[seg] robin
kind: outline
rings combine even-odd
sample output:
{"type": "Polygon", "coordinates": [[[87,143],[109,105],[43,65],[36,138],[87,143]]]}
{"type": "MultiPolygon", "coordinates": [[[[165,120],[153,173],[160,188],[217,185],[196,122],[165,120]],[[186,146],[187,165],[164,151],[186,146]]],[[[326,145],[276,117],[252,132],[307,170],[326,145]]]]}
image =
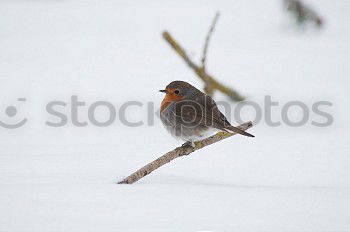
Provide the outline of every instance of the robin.
{"type": "Polygon", "coordinates": [[[202,139],[218,131],[233,132],[250,137],[254,137],[254,136],[242,130],[231,125],[223,114],[219,110],[215,102],[212,98],[188,83],[183,81],[174,81],[167,85],[165,90],[159,90],[166,94],[161,104],[160,113],[160,117],[162,122],[170,134],[187,142],[194,146],[194,142],[202,139]]]}

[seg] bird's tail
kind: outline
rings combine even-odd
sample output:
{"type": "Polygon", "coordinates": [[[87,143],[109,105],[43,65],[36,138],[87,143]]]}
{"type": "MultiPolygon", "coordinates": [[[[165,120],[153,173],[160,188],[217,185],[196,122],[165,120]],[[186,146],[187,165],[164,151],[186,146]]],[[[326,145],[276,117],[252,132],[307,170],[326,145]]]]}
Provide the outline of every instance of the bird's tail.
{"type": "Polygon", "coordinates": [[[250,137],[255,137],[255,136],[240,129],[236,127],[231,126],[227,126],[226,128],[225,126],[225,130],[229,131],[228,132],[241,134],[242,135],[250,137]]]}

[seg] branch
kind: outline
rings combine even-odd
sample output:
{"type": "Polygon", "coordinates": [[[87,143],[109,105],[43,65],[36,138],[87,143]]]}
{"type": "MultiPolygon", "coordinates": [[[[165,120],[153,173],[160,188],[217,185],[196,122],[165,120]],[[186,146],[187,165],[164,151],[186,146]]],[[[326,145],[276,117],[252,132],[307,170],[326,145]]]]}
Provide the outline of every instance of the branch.
{"type": "Polygon", "coordinates": [[[232,89],[222,84],[217,81],[202,68],[197,65],[193,62],[191,60],[188,56],[185,51],[166,30],[162,34],[163,37],[175,51],[196,74],[201,79],[206,83],[209,83],[212,88],[219,91],[228,96],[233,100],[236,101],[241,101],[245,99],[239,94],[239,93],[232,89]]]}
{"type": "MultiPolygon", "coordinates": [[[[180,147],[178,147],[155,160],[141,168],[135,172],[118,183],[119,184],[131,184],[135,182],[149,174],[160,167],[176,158],[183,156],[188,155],[197,150],[201,149],[206,146],[210,145],[217,142],[232,136],[237,133],[219,132],[214,135],[204,139],[200,141],[195,142],[195,148],[187,144],[186,143],[180,147]]],[[[253,126],[251,121],[240,125],[238,128],[245,131],[246,130],[253,126]]]]}
{"type": "Polygon", "coordinates": [[[212,35],[214,31],[215,27],[220,15],[219,12],[217,12],[210,27],[206,37],[205,42],[203,49],[202,57],[201,62],[201,68],[204,76],[204,80],[205,84],[204,90],[207,94],[212,95],[214,91],[214,89],[210,82],[209,77],[206,73],[206,69],[205,64],[206,66],[206,60],[208,49],[209,43],[212,35]]]}
{"type": "Polygon", "coordinates": [[[206,37],[205,43],[203,49],[202,57],[201,61],[203,70],[205,70],[206,60],[208,48],[211,37],[214,31],[216,25],[219,18],[220,14],[221,13],[217,12],[213,20],[206,37]]]}
{"type": "Polygon", "coordinates": [[[303,1],[299,0],[284,0],[286,9],[294,14],[294,15],[296,19],[299,24],[303,24],[307,22],[308,21],[314,22],[315,26],[322,27],[323,23],[321,16],[320,16],[308,6],[303,3],[303,1]]]}

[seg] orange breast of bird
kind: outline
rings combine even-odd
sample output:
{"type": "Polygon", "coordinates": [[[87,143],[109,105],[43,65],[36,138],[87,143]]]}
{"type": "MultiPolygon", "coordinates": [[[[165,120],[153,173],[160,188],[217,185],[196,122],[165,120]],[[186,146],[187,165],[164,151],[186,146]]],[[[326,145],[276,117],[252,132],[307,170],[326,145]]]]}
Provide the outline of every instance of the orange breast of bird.
{"type": "Polygon", "coordinates": [[[162,102],[161,101],[161,105],[160,112],[162,112],[171,102],[175,102],[178,101],[182,99],[182,97],[173,93],[174,92],[169,89],[167,89],[168,91],[165,96],[162,102]]]}

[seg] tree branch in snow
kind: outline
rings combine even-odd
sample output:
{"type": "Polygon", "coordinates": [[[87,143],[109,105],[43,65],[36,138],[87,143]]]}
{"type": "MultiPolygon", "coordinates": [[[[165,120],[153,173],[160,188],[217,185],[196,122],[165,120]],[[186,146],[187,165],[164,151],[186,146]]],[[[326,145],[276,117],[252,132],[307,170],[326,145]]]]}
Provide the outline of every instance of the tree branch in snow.
{"type": "Polygon", "coordinates": [[[215,29],[215,27],[219,18],[220,14],[221,13],[217,12],[213,20],[206,37],[205,42],[203,49],[202,57],[201,61],[202,65],[202,68],[205,69],[207,53],[210,40],[213,33],[215,29]]]}
{"type": "Polygon", "coordinates": [[[212,25],[209,30],[204,47],[202,60],[201,61],[202,65],[200,66],[194,63],[189,57],[183,48],[179,44],[170,34],[169,32],[165,31],[162,34],[163,37],[175,51],[185,62],[197,75],[200,79],[204,81],[205,85],[204,91],[211,96],[215,90],[219,91],[228,96],[235,101],[241,101],[245,99],[236,91],[231,88],[226,86],[219,82],[214,79],[214,77],[207,73],[205,69],[205,65],[207,50],[210,38],[214,30],[217,21],[220,14],[217,14],[214,19],[212,25]]]}
{"type": "Polygon", "coordinates": [[[319,27],[322,27],[323,23],[323,21],[321,17],[314,11],[308,6],[307,6],[300,0],[284,0],[285,5],[286,9],[292,13],[295,17],[296,19],[299,24],[304,24],[308,21],[312,22],[319,27]]]}
{"type": "MultiPolygon", "coordinates": [[[[195,151],[222,140],[232,136],[237,133],[219,132],[214,135],[199,141],[195,142],[195,146],[193,147],[189,144],[185,143],[180,147],[178,147],[155,160],[141,168],[124,179],[117,184],[130,184],[134,183],[152,172],[165,164],[179,157],[191,154],[195,151]]],[[[241,124],[238,128],[245,131],[253,126],[251,121],[241,124]]]]}
{"type": "Polygon", "coordinates": [[[202,71],[204,74],[204,79],[205,85],[204,90],[207,94],[212,95],[214,91],[214,90],[210,82],[208,74],[207,76],[205,70],[206,60],[207,54],[210,40],[215,28],[217,22],[221,13],[217,12],[213,20],[206,37],[205,42],[203,49],[202,57],[201,62],[201,67],[202,71]]]}

